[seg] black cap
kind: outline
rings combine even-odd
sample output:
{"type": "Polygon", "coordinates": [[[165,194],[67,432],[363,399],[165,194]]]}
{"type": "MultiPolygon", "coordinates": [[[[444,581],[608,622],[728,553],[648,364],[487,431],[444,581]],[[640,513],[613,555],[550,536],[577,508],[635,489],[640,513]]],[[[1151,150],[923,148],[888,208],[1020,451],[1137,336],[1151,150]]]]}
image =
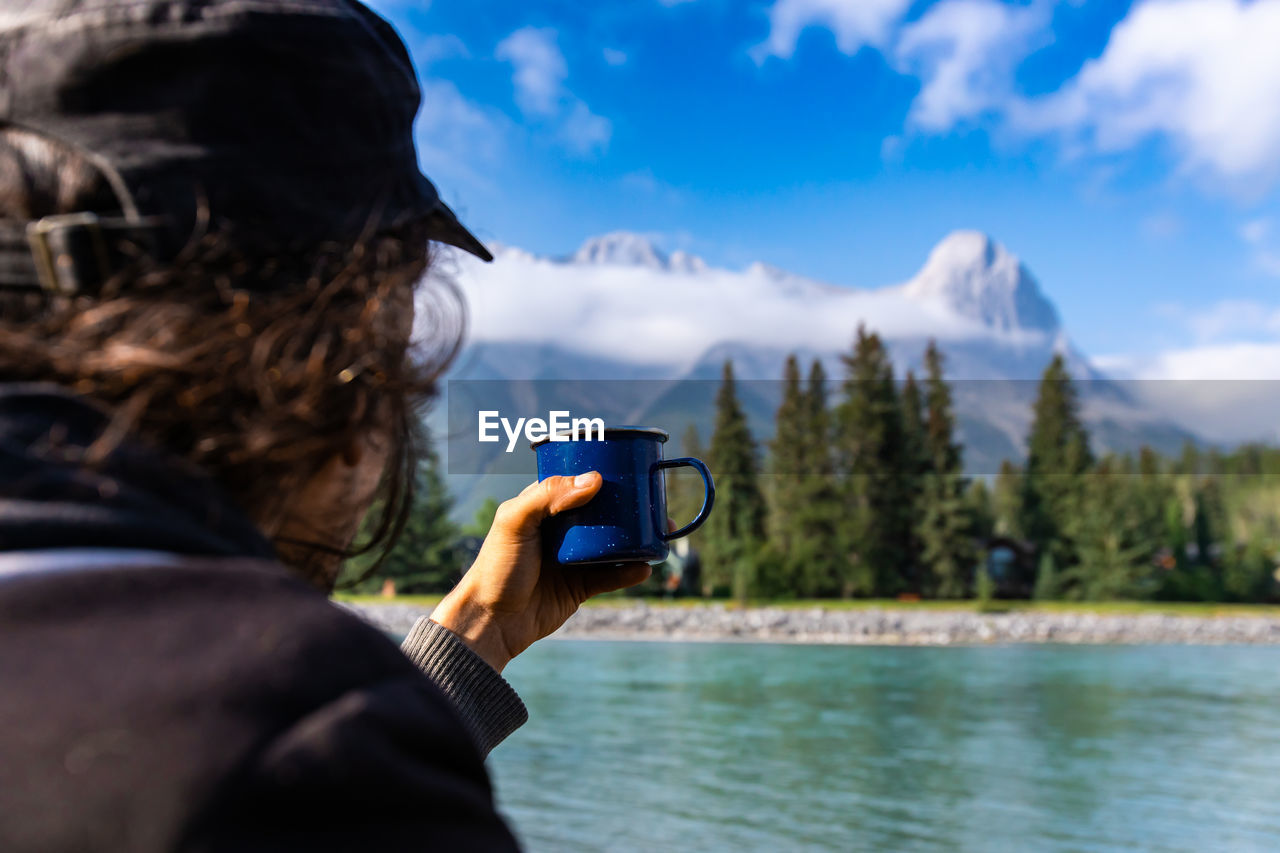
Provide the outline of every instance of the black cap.
{"type": "MultiPolygon", "coordinates": [[[[487,261],[493,257],[457,219],[418,167],[411,128],[422,97],[408,52],[392,26],[355,0],[9,0],[0,11],[0,125],[25,129],[73,146],[98,166],[111,184],[121,206],[118,218],[73,214],[29,224],[24,235],[41,286],[75,290],[57,279],[59,267],[105,266],[104,236],[161,233],[180,240],[191,234],[203,209],[214,227],[225,222],[272,245],[304,240],[350,240],[370,231],[418,221],[430,222],[432,238],[461,248],[487,261]]],[[[12,241],[0,238],[0,284],[23,285],[24,270],[12,241]]]]}

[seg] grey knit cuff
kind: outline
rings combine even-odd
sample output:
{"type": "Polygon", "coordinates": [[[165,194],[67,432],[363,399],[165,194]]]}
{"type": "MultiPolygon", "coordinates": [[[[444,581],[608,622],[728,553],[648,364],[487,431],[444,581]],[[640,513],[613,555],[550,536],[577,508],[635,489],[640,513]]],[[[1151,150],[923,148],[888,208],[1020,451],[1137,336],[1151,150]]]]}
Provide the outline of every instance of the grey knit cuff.
{"type": "Polygon", "coordinates": [[[452,632],[425,616],[419,618],[401,645],[402,652],[417,666],[451,699],[477,743],[483,756],[528,720],[528,712],[523,702],[505,679],[452,632]]]}

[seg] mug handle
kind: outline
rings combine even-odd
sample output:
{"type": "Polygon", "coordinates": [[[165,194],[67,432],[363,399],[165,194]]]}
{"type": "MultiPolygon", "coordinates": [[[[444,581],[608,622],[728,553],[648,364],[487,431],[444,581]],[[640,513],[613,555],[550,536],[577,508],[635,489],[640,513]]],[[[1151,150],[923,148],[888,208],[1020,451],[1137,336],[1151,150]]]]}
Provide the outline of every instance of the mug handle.
{"type": "Polygon", "coordinates": [[[656,467],[662,469],[681,467],[692,467],[700,474],[705,486],[703,505],[695,518],[685,526],[673,532],[664,532],[660,535],[664,541],[668,541],[686,536],[697,529],[704,523],[713,507],[715,498],[715,488],[712,476],[705,464],[700,460],[690,457],[684,457],[665,460],[658,460],[656,467]]]}

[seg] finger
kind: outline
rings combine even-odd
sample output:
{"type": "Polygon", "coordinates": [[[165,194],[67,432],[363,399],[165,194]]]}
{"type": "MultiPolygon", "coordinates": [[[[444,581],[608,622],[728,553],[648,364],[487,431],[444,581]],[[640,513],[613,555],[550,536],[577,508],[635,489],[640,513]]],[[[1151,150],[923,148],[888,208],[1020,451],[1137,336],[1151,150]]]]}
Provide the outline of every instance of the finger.
{"type": "Polygon", "coordinates": [[[582,588],[587,598],[633,586],[643,582],[650,577],[652,569],[649,564],[641,562],[633,562],[610,567],[589,567],[582,569],[582,588]]]}
{"type": "Polygon", "coordinates": [[[667,523],[667,528],[668,532],[674,532],[678,529],[676,523],[668,516],[667,523]]]}
{"type": "Polygon", "coordinates": [[[500,505],[494,519],[493,527],[503,532],[512,534],[531,533],[546,518],[587,503],[602,487],[603,480],[599,472],[592,471],[573,476],[553,476],[529,485],[518,495],[500,505]]]}

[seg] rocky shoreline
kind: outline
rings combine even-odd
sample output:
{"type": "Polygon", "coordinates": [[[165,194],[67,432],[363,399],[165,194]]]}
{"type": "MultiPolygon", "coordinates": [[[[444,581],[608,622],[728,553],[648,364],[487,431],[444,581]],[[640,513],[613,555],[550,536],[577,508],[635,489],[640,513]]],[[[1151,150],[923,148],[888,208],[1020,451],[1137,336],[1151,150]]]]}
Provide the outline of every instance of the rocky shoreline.
{"type": "MultiPolygon", "coordinates": [[[[1025,643],[1101,644],[1280,645],[1280,617],[1265,615],[1213,616],[1026,611],[983,613],[961,610],[834,609],[765,607],[740,609],[720,604],[667,607],[642,603],[592,606],[581,609],[555,634],[556,638],[635,640],[783,642],[817,644],[934,646],[1025,643]]],[[[406,634],[417,617],[429,614],[430,608],[390,601],[376,604],[342,604],[388,632],[406,634]]]]}

